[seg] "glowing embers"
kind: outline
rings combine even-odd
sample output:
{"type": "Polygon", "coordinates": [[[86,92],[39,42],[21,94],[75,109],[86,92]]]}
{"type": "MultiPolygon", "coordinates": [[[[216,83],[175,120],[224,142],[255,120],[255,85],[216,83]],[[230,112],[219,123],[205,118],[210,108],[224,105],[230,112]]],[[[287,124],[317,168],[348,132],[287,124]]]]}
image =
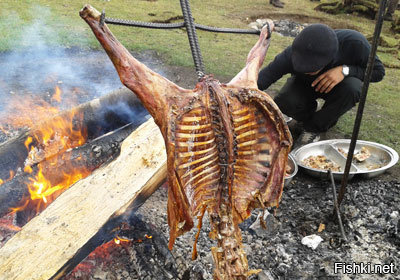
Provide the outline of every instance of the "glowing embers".
{"type": "Polygon", "coordinates": [[[115,244],[120,245],[129,243],[133,242],[134,244],[135,242],[140,243],[144,241],[142,240],[148,239],[152,239],[152,236],[147,234],[144,234],[143,238],[139,238],[135,240],[122,237],[118,236],[118,235],[113,239],[115,244]]]}
{"type": "Polygon", "coordinates": [[[118,245],[122,244],[126,242],[131,242],[131,240],[117,236],[113,239],[114,241],[114,243],[118,245]]]}
{"type": "Polygon", "coordinates": [[[173,258],[167,258],[165,254],[172,257],[172,254],[168,251],[166,240],[160,233],[152,230],[156,230],[151,224],[145,223],[140,215],[132,215],[125,221],[120,224],[115,228],[111,230],[110,235],[106,232],[100,236],[99,241],[104,239],[107,241],[96,248],[70,273],[63,278],[64,280],[81,279],[90,279],[99,275],[104,275],[103,279],[120,279],[121,273],[125,273],[123,280],[129,276],[133,279],[165,279],[177,279],[175,262],[173,258]],[[166,277],[171,274],[173,277],[166,277]],[[170,264],[171,260],[174,263],[170,264]]]}
{"type": "Polygon", "coordinates": [[[16,233],[20,231],[21,229],[22,228],[17,225],[16,224],[16,215],[15,213],[11,213],[0,218],[0,248],[16,233]]]}

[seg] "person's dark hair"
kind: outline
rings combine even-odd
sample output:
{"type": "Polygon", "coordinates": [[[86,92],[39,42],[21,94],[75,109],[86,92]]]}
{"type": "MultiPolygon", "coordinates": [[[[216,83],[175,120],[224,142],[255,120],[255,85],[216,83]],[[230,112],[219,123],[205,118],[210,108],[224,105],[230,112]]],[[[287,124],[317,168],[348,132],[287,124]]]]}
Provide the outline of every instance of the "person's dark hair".
{"type": "Polygon", "coordinates": [[[338,49],[338,39],[333,29],[323,24],[312,24],[303,29],[300,33],[294,40],[292,46],[292,63],[295,71],[302,73],[309,73],[317,71],[325,67],[328,63],[332,61],[338,49]]]}

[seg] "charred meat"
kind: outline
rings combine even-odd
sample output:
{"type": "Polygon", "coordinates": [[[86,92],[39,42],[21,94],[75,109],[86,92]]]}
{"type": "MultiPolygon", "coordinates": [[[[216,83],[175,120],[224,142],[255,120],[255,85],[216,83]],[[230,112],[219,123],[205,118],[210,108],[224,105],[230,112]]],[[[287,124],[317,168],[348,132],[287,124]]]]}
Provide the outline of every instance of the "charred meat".
{"type": "MultiPolygon", "coordinates": [[[[88,5],[81,10],[80,15],[88,24],[114,64],[123,84],[136,94],[150,113],[159,127],[165,140],[168,162],[168,221],[170,229],[169,247],[172,249],[175,239],[180,235],[190,230],[194,225],[194,219],[198,218],[198,227],[200,231],[204,213],[208,212],[212,226],[211,237],[217,239],[217,247],[211,249],[215,264],[214,279],[246,279],[253,271],[249,271],[246,256],[243,250],[241,234],[238,224],[250,216],[251,210],[257,207],[278,206],[282,191],[287,161],[292,142],[291,136],[283,116],[277,106],[267,94],[258,90],[257,83],[258,71],[264,59],[269,43],[267,27],[262,30],[259,40],[249,53],[245,68],[227,84],[222,84],[211,76],[205,76],[193,90],[184,89],[154,72],[138,61],[118,42],[106,25],[100,24],[100,13],[88,5]]],[[[192,256],[196,258],[196,244],[192,256]]],[[[270,20],[269,24],[273,29],[273,24],[270,20]]]]}

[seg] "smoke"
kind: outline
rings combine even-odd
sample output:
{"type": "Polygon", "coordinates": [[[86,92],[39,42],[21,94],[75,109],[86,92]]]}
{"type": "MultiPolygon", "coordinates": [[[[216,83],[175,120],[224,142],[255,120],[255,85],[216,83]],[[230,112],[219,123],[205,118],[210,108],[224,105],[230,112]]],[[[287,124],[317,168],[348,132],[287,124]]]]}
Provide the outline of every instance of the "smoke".
{"type": "MultiPolygon", "coordinates": [[[[0,14],[0,34],[5,33],[0,42],[6,42],[0,48],[8,50],[0,52],[0,143],[8,137],[8,133],[18,126],[8,123],[7,119],[17,119],[13,116],[22,116],[30,118],[33,123],[37,123],[37,118],[42,121],[42,117],[34,106],[25,105],[30,104],[30,100],[40,100],[40,104],[45,103],[60,110],[64,110],[99,97],[123,86],[114,67],[106,54],[103,50],[90,50],[84,41],[85,35],[79,36],[79,45],[85,47],[64,47],[69,38],[77,38],[76,34],[66,34],[67,24],[59,18],[55,19],[50,9],[42,6],[32,6],[30,14],[31,21],[28,25],[22,18],[27,16],[15,12],[6,14],[4,10],[0,14]],[[53,97],[56,86],[62,90],[61,101],[53,97]],[[27,109],[22,111],[17,108],[16,104],[27,109]],[[36,119],[28,114],[36,115],[36,119]]],[[[107,130],[108,119],[115,115],[121,120],[121,124],[132,122],[139,124],[148,117],[145,108],[133,108],[123,103],[105,109],[104,114],[101,118],[104,122],[104,129],[107,130]]],[[[162,60],[156,55],[152,51],[134,55],[137,59],[164,76],[168,69],[162,66],[162,60]]],[[[84,31],[93,36],[88,26],[84,31]]],[[[68,45],[73,45],[77,42],[71,41],[68,45]]],[[[50,117],[46,112],[44,117],[50,117]]],[[[76,20],[80,20],[77,14],[76,20]]]]}
{"type": "Polygon", "coordinates": [[[121,127],[127,124],[132,124],[136,127],[138,126],[150,118],[150,116],[147,111],[144,107],[137,104],[134,106],[128,104],[124,102],[119,102],[108,106],[102,110],[99,115],[96,119],[101,125],[101,131],[92,130],[90,127],[88,133],[90,138],[98,137],[103,134],[116,129],[116,127],[121,127]]]}
{"type": "Polygon", "coordinates": [[[7,41],[7,47],[11,50],[0,53],[0,96],[3,107],[9,98],[15,95],[28,94],[46,98],[54,92],[55,85],[59,86],[66,94],[66,99],[69,92],[80,90],[81,96],[78,96],[78,103],[84,102],[109,92],[122,86],[117,74],[105,53],[101,51],[86,51],[76,47],[72,48],[60,47],[60,42],[66,38],[59,35],[63,23],[55,25],[50,9],[38,6],[34,6],[31,10],[32,21],[30,25],[24,25],[18,14],[2,17],[0,24],[5,33],[18,34],[7,41]],[[17,32],[9,29],[17,27],[21,31],[17,32]]]}

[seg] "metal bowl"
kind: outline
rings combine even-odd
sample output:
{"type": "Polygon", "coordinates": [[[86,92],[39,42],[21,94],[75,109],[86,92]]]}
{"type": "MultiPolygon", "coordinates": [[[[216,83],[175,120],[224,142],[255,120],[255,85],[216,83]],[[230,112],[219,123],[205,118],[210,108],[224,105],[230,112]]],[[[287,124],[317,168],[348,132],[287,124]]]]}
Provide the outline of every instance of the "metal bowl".
{"type": "MultiPolygon", "coordinates": [[[[346,161],[346,157],[337,150],[340,148],[347,154],[351,139],[332,139],[313,143],[306,145],[298,149],[294,153],[294,157],[298,165],[307,173],[312,176],[321,178],[322,177],[326,178],[327,174],[327,170],[324,170],[312,168],[303,164],[303,160],[310,156],[324,155],[327,158],[340,166],[340,172],[332,172],[335,179],[339,180],[343,177],[346,161]]],[[[360,173],[362,177],[371,178],[381,174],[398,162],[399,156],[397,152],[391,148],[381,144],[367,141],[358,140],[354,152],[355,154],[360,151],[362,147],[366,147],[370,151],[371,156],[362,162],[353,161],[350,169],[349,178],[350,180],[355,175],[360,173]]]]}
{"type": "Polygon", "coordinates": [[[291,181],[292,181],[293,177],[297,174],[298,170],[298,167],[296,162],[294,158],[291,154],[289,154],[288,159],[288,164],[287,162],[288,168],[288,173],[287,171],[284,180],[284,186],[288,186],[291,181]]]}

